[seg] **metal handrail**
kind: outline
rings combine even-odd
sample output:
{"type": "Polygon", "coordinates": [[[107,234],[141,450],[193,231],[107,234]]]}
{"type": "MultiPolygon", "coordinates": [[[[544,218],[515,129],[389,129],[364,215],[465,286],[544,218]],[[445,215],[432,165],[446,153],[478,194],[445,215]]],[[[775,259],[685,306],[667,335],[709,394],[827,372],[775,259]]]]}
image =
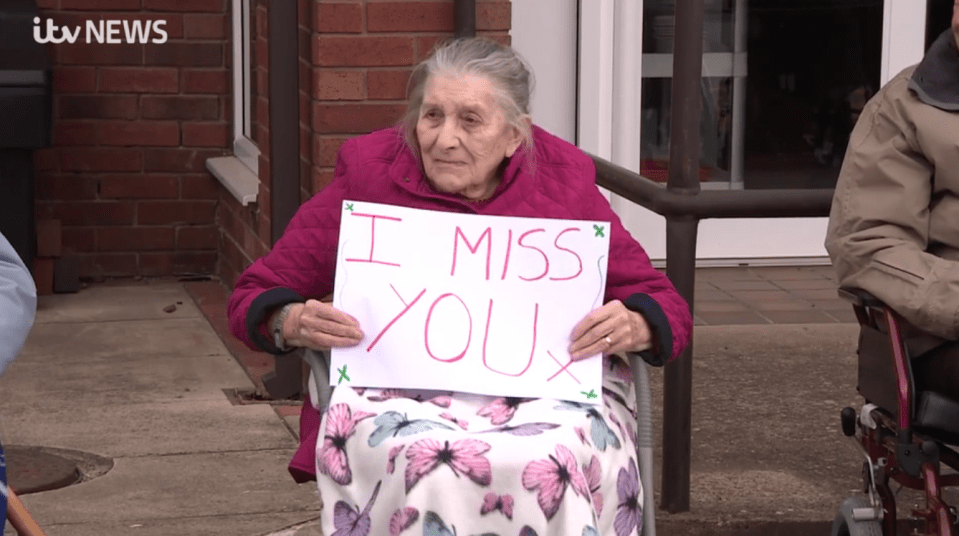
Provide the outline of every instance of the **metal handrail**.
{"type": "Polygon", "coordinates": [[[590,155],[596,167],[596,181],[598,185],[662,216],[684,216],[702,219],[713,218],[772,218],[795,217],[828,217],[834,190],[830,188],[814,189],[711,190],[696,190],[688,192],[681,189],[667,188],[658,183],[594,155],[590,155]]]}
{"type": "MultiPolygon", "coordinates": [[[[683,298],[688,302],[691,313],[694,309],[695,255],[698,221],[709,218],[756,218],[825,217],[829,215],[834,189],[727,190],[721,191],[690,188],[667,187],[591,154],[596,168],[596,184],[632,202],[667,218],[667,274],[683,298]]],[[[671,513],[688,511],[690,498],[691,404],[691,366],[692,352],[690,347],[675,363],[667,366],[664,386],[662,507],[671,513]]]]}

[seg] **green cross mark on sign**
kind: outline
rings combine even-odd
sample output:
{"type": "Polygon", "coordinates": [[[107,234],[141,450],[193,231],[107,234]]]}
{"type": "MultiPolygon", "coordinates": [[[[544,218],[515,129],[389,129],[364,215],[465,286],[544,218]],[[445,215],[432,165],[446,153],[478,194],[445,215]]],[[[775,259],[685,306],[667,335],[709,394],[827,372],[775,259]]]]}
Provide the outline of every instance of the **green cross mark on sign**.
{"type": "Polygon", "coordinates": [[[595,224],[593,225],[595,232],[595,236],[600,237],[604,237],[604,226],[600,226],[600,225],[595,224]]]}
{"type": "Polygon", "coordinates": [[[351,381],[349,377],[346,373],[347,365],[344,365],[341,369],[337,369],[340,375],[338,382],[338,384],[342,382],[345,378],[347,381],[351,381]]]}

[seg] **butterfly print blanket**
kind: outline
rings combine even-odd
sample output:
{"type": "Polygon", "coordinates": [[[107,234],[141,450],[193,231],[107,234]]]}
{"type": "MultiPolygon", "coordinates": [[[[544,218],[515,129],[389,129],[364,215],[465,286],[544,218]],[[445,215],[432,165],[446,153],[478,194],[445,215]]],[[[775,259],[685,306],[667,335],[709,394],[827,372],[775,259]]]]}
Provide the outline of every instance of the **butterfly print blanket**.
{"type": "Polygon", "coordinates": [[[627,364],[614,357],[607,359],[604,383],[602,405],[585,405],[546,399],[504,398],[448,392],[337,388],[321,424],[317,452],[317,480],[323,506],[321,518],[322,533],[338,536],[550,536],[569,535],[638,536],[641,527],[643,495],[635,459],[635,399],[627,364]]]}

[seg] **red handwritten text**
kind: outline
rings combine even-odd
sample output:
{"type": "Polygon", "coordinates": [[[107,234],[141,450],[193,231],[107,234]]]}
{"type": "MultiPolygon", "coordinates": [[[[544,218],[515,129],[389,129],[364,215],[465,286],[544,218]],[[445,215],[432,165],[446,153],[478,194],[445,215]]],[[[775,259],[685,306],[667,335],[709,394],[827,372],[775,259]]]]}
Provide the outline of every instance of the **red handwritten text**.
{"type": "Polygon", "coordinates": [[[345,259],[346,261],[353,262],[364,262],[380,264],[399,267],[400,265],[396,263],[388,262],[374,259],[373,257],[374,253],[376,224],[376,219],[379,218],[392,221],[402,221],[401,218],[373,214],[361,213],[350,213],[351,216],[367,217],[371,218],[370,249],[370,254],[368,259],[350,258],[345,259]]]}
{"type": "MultiPolygon", "coordinates": [[[[446,363],[452,363],[462,360],[467,354],[471,346],[473,330],[472,312],[466,302],[456,294],[447,292],[439,295],[432,303],[428,309],[423,327],[423,337],[426,353],[434,360],[446,363]],[[462,351],[452,357],[446,358],[437,356],[430,347],[430,331],[433,321],[433,313],[438,304],[448,298],[452,298],[458,301],[465,311],[468,324],[466,332],[467,339],[462,351]]],[[[494,314],[494,301],[490,298],[488,306],[486,324],[484,328],[481,355],[483,366],[491,371],[504,376],[519,377],[526,373],[531,367],[536,351],[538,331],[539,303],[534,304],[532,317],[531,332],[530,353],[526,363],[515,371],[499,370],[490,364],[488,353],[494,314]]],[[[398,292],[393,288],[400,300],[405,306],[376,336],[365,351],[370,352],[387,332],[396,324],[398,320],[406,315],[426,293],[428,289],[423,289],[408,305],[398,292]]],[[[511,356],[514,349],[511,345],[507,350],[511,356]]],[[[447,323],[445,327],[450,329],[448,317],[444,317],[447,323]]]]}
{"type": "Polygon", "coordinates": [[[510,373],[494,369],[489,365],[487,355],[487,343],[488,343],[493,310],[493,300],[490,299],[489,304],[487,322],[483,340],[482,357],[484,366],[491,371],[507,376],[515,377],[522,376],[530,368],[535,353],[537,334],[537,324],[539,308],[538,302],[534,306],[534,311],[532,327],[532,339],[530,356],[524,368],[517,373],[510,373]]]}
{"type": "Polygon", "coordinates": [[[475,247],[471,245],[459,226],[457,226],[455,230],[453,250],[453,256],[451,272],[451,276],[455,275],[459,240],[461,236],[470,252],[474,254],[478,251],[481,242],[486,238],[487,242],[487,248],[485,278],[489,281],[490,269],[490,264],[492,249],[491,228],[487,227],[477,241],[475,247]]]}
{"type": "Polygon", "coordinates": [[[445,293],[437,298],[430,307],[429,311],[426,318],[424,332],[424,342],[427,353],[434,359],[443,362],[451,363],[462,359],[465,355],[470,345],[472,332],[472,318],[468,308],[461,298],[451,293],[445,293]],[[466,311],[469,321],[468,337],[464,348],[462,352],[452,358],[444,359],[437,357],[431,350],[429,344],[429,334],[430,322],[434,309],[439,302],[445,298],[452,297],[457,299],[466,311]]]}
{"type": "Polygon", "coordinates": [[[575,256],[579,265],[578,271],[571,276],[565,277],[550,277],[550,280],[555,280],[562,281],[574,279],[582,273],[582,261],[577,253],[567,248],[562,247],[558,244],[560,236],[570,231],[579,231],[579,229],[574,227],[565,229],[557,234],[554,244],[555,247],[560,250],[565,251],[575,256]]]}
{"type": "MultiPolygon", "coordinates": [[[[578,253],[568,247],[564,247],[559,244],[560,238],[565,234],[572,231],[580,231],[580,229],[573,227],[564,229],[557,233],[553,241],[553,246],[556,250],[575,257],[578,267],[572,275],[555,276],[550,274],[551,268],[555,267],[555,263],[551,263],[551,257],[545,250],[533,243],[529,243],[537,233],[546,233],[546,229],[540,228],[527,230],[520,234],[516,242],[519,247],[536,252],[542,259],[542,272],[535,275],[516,275],[524,281],[537,281],[546,278],[555,281],[565,281],[574,279],[581,275],[583,271],[582,259],[578,253]]],[[[493,242],[494,236],[491,227],[486,227],[473,244],[459,225],[454,230],[451,270],[449,275],[456,276],[459,258],[459,242],[463,242],[472,254],[477,254],[484,239],[486,242],[485,272],[485,279],[489,281],[494,247],[493,242]]],[[[506,280],[511,258],[513,239],[513,229],[508,229],[505,244],[502,270],[500,280],[506,280]]]]}

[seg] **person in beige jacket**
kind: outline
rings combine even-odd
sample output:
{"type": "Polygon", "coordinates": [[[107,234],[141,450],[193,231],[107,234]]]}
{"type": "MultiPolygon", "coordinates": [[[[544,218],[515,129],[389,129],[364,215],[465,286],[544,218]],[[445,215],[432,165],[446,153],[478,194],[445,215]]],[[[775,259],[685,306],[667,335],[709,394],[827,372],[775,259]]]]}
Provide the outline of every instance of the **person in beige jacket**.
{"type": "Polygon", "coordinates": [[[959,0],[955,2],[951,27],[933,43],[921,62],[897,75],[869,101],[853,131],[835,191],[825,245],[838,275],[840,285],[868,290],[899,313],[908,323],[906,335],[917,385],[959,399],[959,0]]]}

